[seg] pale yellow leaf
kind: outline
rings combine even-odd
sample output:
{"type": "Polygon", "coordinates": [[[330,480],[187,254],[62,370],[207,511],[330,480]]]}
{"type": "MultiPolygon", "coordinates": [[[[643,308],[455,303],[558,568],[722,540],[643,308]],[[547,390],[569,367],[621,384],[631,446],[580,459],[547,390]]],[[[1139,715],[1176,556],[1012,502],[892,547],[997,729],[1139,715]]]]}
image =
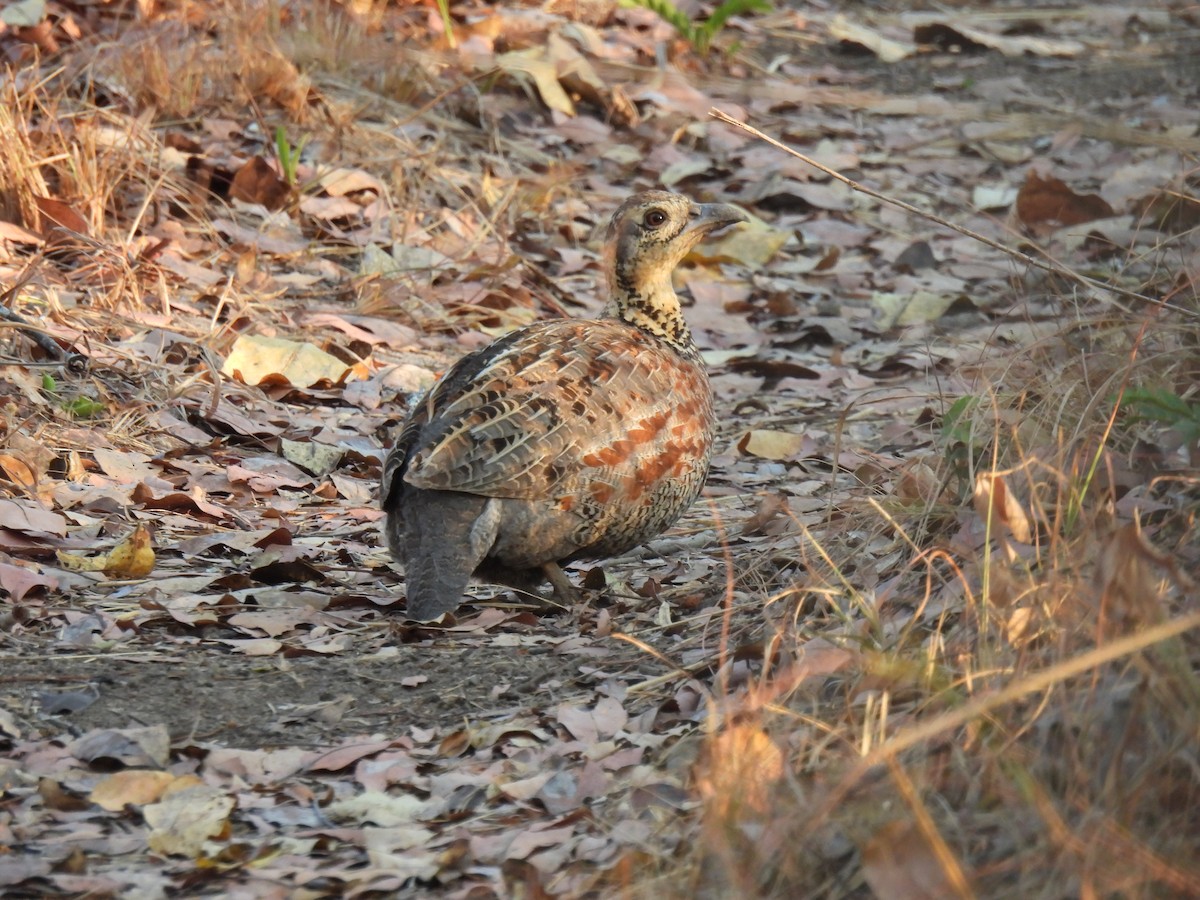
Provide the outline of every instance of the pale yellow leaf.
{"type": "Polygon", "coordinates": [[[776,460],[790,459],[801,453],[805,445],[804,435],[767,429],[756,429],[746,433],[738,443],[738,449],[743,453],[765,459],[776,460]]]}
{"type": "Polygon", "coordinates": [[[145,525],[138,525],[130,535],[109,552],[103,570],[106,575],[119,578],[142,578],[150,574],[155,565],[156,559],[151,533],[145,525]]]}
{"type": "Polygon", "coordinates": [[[750,269],[762,267],[774,257],[784,245],[792,239],[793,234],[790,230],[776,229],[755,216],[751,215],[747,221],[729,230],[718,238],[704,243],[693,250],[691,256],[708,261],[725,261],[739,263],[750,269]]]}
{"type": "Polygon", "coordinates": [[[900,326],[906,326],[933,321],[941,317],[954,302],[955,297],[928,291],[919,290],[909,294],[900,294],[884,292],[876,292],[871,299],[871,305],[876,311],[878,325],[884,329],[900,326]]]}
{"type": "Polygon", "coordinates": [[[223,374],[254,386],[271,377],[282,378],[293,387],[309,387],[324,380],[337,384],[349,371],[347,364],[310,343],[250,335],[243,335],[238,338],[222,368],[223,374]]]}
{"type": "Polygon", "coordinates": [[[390,794],[380,791],[365,791],[357,795],[336,801],[325,807],[324,814],[336,821],[347,821],[362,825],[368,823],[387,828],[414,823],[427,808],[426,802],[407,794],[390,794]]]}
{"type": "Polygon", "coordinates": [[[228,818],[235,805],[234,799],[221,790],[200,784],[167,794],[160,802],[145,806],[143,810],[144,819],[151,829],[148,839],[149,848],[157,853],[195,858],[200,855],[207,841],[222,835],[228,829],[228,818]]]}
{"type": "Polygon", "coordinates": [[[177,780],[177,776],[167,771],[139,769],[128,769],[111,774],[96,785],[89,795],[89,800],[107,810],[116,812],[124,809],[126,805],[142,806],[159,800],[168,786],[177,780]]]}
{"type": "Polygon", "coordinates": [[[830,35],[839,40],[860,45],[873,53],[883,62],[890,63],[899,61],[915,53],[917,49],[916,45],[907,41],[898,41],[886,37],[878,31],[865,25],[850,21],[844,14],[837,14],[828,26],[830,35]]]}
{"type": "Polygon", "coordinates": [[[108,564],[109,559],[107,554],[102,554],[90,557],[61,550],[56,550],[56,557],[59,564],[67,571],[85,572],[90,571],[102,571],[108,564]]]}

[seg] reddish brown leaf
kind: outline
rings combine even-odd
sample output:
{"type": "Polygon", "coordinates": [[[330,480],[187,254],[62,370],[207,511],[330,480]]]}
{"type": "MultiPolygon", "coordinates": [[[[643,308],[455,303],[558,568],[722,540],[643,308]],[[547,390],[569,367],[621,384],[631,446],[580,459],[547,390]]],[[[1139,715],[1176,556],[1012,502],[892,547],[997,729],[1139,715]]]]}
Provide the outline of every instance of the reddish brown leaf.
{"type": "Polygon", "coordinates": [[[42,588],[49,590],[55,590],[58,586],[58,579],[50,575],[43,574],[29,567],[7,563],[0,562],[0,588],[7,592],[12,602],[20,603],[31,591],[42,588]]]}
{"type": "Polygon", "coordinates": [[[71,205],[54,198],[35,196],[34,201],[38,209],[39,217],[36,227],[44,237],[49,237],[53,229],[59,228],[85,236],[89,234],[90,229],[86,219],[71,205]]]}
{"type": "Polygon", "coordinates": [[[1114,216],[1114,210],[1103,198],[1096,194],[1078,195],[1061,180],[1052,176],[1043,177],[1031,168],[1016,200],[1016,210],[1019,219],[1027,226],[1051,225],[1062,226],[1074,225],[1114,216]]]}
{"type": "Polygon", "coordinates": [[[280,209],[287,203],[292,193],[292,189],[261,156],[255,156],[242,165],[235,174],[230,185],[230,197],[244,202],[259,204],[272,211],[280,209]]]}

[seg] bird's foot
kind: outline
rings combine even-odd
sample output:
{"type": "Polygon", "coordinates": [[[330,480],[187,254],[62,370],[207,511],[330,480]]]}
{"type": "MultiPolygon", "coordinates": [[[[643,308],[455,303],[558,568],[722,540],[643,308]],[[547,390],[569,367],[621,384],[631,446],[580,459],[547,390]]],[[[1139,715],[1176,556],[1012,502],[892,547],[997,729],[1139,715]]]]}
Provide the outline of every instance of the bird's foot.
{"type": "Polygon", "coordinates": [[[549,562],[542,565],[542,570],[546,577],[553,587],[555,599],[564,606],[576,605],[582,601],[582,596],[580,592],[571,582],[567,575],[557,563],[549,562]]]}

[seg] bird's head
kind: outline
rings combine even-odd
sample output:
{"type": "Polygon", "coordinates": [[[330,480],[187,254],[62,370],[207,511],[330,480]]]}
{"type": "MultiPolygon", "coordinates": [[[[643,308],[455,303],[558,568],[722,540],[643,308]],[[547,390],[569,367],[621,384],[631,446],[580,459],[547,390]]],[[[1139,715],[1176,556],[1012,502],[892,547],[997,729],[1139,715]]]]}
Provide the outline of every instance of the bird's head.
{"type": "Polygon", "coordinates": [[[646,191],[630,197],[614,213],[607,232],[606,263],[610,294],[607,312],[659,334],[676,343],[691,342],[671,282],[672,271],[705,236],[727,225],[747,221],[746,213],[728,204],[698,204],[681,195],[662,191],[646,191]]]}

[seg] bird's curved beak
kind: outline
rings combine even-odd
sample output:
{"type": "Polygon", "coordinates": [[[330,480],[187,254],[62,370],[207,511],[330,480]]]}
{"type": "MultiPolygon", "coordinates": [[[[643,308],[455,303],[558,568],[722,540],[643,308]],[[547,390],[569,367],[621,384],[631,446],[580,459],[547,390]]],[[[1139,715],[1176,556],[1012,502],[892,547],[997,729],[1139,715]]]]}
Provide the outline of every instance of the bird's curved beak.
{"type": "Polygon", "coordinates": [[[692,234],[702,237],[730,225],[747,222],[749,218],[746,213],[732,205],[715,203],[711,204],[696,204],[692,203],[690,211],[690,220],[688,225],[685,229],[685,233],[692,234]]]}

